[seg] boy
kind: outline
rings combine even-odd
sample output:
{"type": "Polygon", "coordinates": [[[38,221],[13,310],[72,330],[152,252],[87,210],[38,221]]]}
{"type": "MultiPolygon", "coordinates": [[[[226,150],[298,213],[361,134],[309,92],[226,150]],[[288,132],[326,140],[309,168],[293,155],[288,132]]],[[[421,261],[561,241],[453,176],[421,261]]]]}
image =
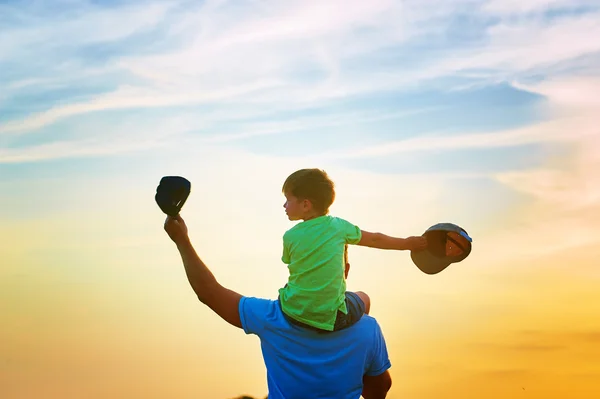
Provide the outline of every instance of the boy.
{"type": "Polygon", "coordinates": [[[347,244],[353,244],[381,249],[416,250],[424,249],[427,245],[426,239],[421,236],[402,238],[391,237],[383,234],[364,231],[345,220],[329,215],[329,208],[335,200],[334,184],[325,172],[319,169],[301,169],[291,174],[284,183],[282,190],[286,198],[284,205],[288,219],[292,221],[302,220],[283,235],[283,250],[282,261],[287,264],[290,273],[288,283],[278,291],[282,310],[290,322],[321,331],[337,331],[348,327],[357,322],[370,308],[370,298],[363,292],[346,292],[346,277],[348,272],[347,253],[347,244]]]}

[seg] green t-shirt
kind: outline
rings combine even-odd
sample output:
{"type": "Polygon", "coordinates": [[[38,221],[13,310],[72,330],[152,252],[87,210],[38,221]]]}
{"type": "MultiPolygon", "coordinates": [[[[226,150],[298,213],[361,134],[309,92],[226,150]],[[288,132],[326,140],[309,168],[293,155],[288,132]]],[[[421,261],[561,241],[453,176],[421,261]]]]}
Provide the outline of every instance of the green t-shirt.
{"type": "Polygon", "coordinates": [[[356,226],[340,218],[326,215],[298,223],[283,235],[283,250],[282,261],[288,265],[289,273],[288,284],[279,290],[279,297],[283,311],[292,318],[309,325],[326,330],[333,330],[338,310],[347,313],[345,302],[346,283],[344,275],[344,248],[346,244],[357,244],[361,238],[361,230],[356,226]]]}

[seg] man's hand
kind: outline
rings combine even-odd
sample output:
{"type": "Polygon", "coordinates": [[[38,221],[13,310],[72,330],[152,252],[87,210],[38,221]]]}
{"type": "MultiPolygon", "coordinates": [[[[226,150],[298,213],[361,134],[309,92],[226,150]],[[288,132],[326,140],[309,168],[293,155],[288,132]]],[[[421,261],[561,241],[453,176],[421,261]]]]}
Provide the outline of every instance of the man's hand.
{"type": "Polygon", "coordinates": [[[167,233],[172,240],[178,245],[183,243],[189,240],[187,227],[184,221],[180,215],[174,216],[176,217],[168,216],[167,217],[164,224],[164,228],[167,233]]]}
{"type": "Polygon", "coordinates": [[[411,251],[416,251],[423,250],[427,248],[427,241],[426,237],[422,236],[412,236],[407,238],[406,239],[406,245],[408,250],[411,251]]]}

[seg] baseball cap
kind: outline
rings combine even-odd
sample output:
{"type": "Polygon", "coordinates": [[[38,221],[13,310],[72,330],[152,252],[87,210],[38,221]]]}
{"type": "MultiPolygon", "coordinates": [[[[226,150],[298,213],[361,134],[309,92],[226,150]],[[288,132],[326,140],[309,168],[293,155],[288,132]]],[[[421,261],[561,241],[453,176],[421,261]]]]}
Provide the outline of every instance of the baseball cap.
{"type": "Polygon", "coordinates": [[[459,262],[463,260],[470,254],[472,246],[472,239],[464,229],[452,223],[439,223],[426,230],[423,236],[427,237],[428,245],[426,249],[419,251],[411,251],[411,258],[414,264],[422,271],[427,274],[436,274],[447,268],[450,264],[459,262]]]}
{"type": "Polygon", "coordinates": [[[167,215],[174,216],[178,215],[189,195],[191,190],[191,183],[186,178],[179,176],[164,176],[161,180],[156,190],[155,199],[156,202],[162,211],[167,215]]]}

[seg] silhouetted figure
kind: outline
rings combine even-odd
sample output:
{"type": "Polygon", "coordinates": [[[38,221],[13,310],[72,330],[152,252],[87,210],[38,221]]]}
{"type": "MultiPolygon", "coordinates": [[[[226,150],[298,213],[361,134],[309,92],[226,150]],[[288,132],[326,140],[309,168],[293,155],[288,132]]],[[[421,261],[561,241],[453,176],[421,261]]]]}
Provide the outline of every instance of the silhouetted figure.
{"type": "Polygon", "coordinates": [[[373,317],[365,315],[351,327],[335,332],[320,332],[290,323],[284,316],[278,301],[244,296],[221,285],[199,257],[190,241],[184,220],[179,215],[166,217],[164,228],[178,248],[188,280],[198,299],[230,324],[241,329],[247,334],[253,334],[259,337],[266,370],[269,399],[304,399],[312,397],[351,399],[359,399],[361,395],[366,399],[385,399],[391,386],[392,381],[388,370],[391,366],[387,351],[386,343],[379,325],[373,317]]]}

